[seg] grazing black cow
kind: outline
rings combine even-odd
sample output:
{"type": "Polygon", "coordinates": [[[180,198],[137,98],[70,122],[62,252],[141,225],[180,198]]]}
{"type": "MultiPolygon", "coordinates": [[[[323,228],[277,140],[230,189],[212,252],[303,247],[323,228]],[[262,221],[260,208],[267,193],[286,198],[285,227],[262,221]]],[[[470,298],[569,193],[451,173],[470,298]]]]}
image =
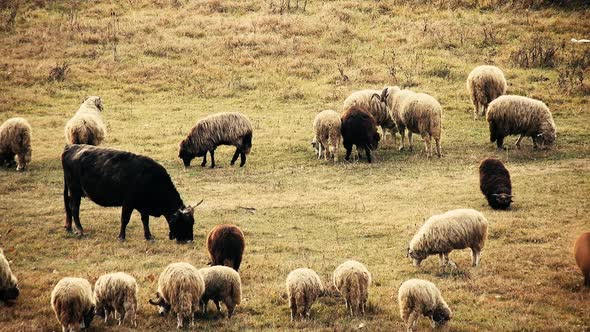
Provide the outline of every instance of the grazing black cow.
{"type": "Polygon", "coordinates": [[[341,132],[343,139],[343,144],[346,150],[346,155],[345,160],[349,160],[353,145],[356,145],[359,159],[361,158],[360,149],[365,149],[367,160],[371,164],[371,150],[375,150],[378,146],[380,137],[377,131],[377,123],[373,116],[366,110],[357,106],[353,106],[346,110],[342,117],[341,132]]]}
{"type": "Polygon", "coordinates": [[[62,163],[64,174],[64,202],[66,213],[65,227],[68,232],[72,232],[72,216],[80,235],[84,234],[79,218],[79,210],[81,197],[87,197],[98,205],[107,207],[122,206],[121,225],[119,239],[124,241],[126,228],[133,210],[137,210],[141,215],[145,239],[149,240],[153,238],[149,228],[149,216],[159,217],[163,215],[167,220],[169,227],[169,238],[182,242],[193,240],[193,207],[185,207],[181,198],[165,168],[151,158],[123,151],[87,145],[67,145],[62,155],[62,163]]]}
{"type": "Polygon", "coordinates": [[[482,161],[479,168],[480,178],[480,189],[485,196],[490,206],[494,209],[508,209],[512,201],[511,183],[510,176],[508,171],[500,160],[492,158],[489,158],[482,161]]]}

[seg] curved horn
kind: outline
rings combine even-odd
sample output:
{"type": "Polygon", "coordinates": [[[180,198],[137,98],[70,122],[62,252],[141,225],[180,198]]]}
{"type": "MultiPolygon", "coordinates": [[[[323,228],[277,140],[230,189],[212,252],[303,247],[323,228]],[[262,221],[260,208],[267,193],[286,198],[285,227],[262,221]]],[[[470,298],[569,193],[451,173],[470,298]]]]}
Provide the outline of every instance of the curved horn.
{"type": "Polygon", "coordinates": [[[152,305],[157,306],[161,305],[164,301],[160,295],[159,291],[156,295],[156,299],[157,300],[149,299],[149,303],[152,305]]]}
{"type": "Polygon", "coordinates": [[[194,204],[193,208],[199,207],[198,206],[203,203],[204,199],[200,199],[202,200],[200,201],[195,205],[194,204]]]}
{"type": "Polygon", "coordinates": [[[373,93],[372,97],[371,95],[371,100],[376,97],[380,102],[381,100],[381,96],[379,94],[375,93],[373,93]]]}
{"type": "Polygon", "coordinates": [[[385,103],[386,103],[386,99],[388,96],[388,91],[387,87],[385,88],[384,88],[380,97],[381,101],[385,103]]]}

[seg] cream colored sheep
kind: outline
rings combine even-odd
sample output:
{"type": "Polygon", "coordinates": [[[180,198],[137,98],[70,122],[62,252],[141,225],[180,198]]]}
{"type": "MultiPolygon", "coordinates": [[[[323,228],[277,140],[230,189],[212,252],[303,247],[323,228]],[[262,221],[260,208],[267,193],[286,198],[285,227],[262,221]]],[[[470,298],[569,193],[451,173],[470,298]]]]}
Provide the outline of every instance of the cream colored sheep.
{"type": "Polygon", "coordinates": [[[505,137],[509,135],[520,135],[516,142],[516,147],[520,149],[521,140],[526,136],[531,137],[535,148],[540,144],[541,148],[546,148],[553,144],[556,138],[556,127],[549,109],[543,102],[534,99],[521,96],[511,95],[504,95],[494,100],[489,106],[486,118],[489,124],[490,136],[490,142],[497,142],[497,149],[504,149],[503,142],[505,137]]]}
{"type": "Polygon", "coordinates": [[[109,313],[113,313],[119,325],[127,318],[133,326],[137,327],[137,297],[138,287],[135,278],[123,272],[107,274],[102,276],[95,282],[94,293],[96,304],[96,314],[104,318],[106,324],[108,319],[109,313]]]}
{"type": "Polygon", "coordinates": [[[11,167],[14,167],[14,157],[17,156],[17,171],[21,171],[25,170],[28,163],[30,163],[32,151],[31,146],[31,127],[27,120],[23,118],[18,117],[6,120],[0,127],[0,165],[5,164],[11,167]]]}
{"type": "Polygon", "coordinates": [[[408,250],[408,256],[413,259],[415,265],[419,266],[422,260],[426,259],[428,256],[438,254],[441,266],[454,265],[454,263],[449,260],[448,255],[452,250],[468,248],[472,249],[472,262],[473,266],[478,266],[480,262],[481,254],[487,238],[487,232],[488,222],[481,212],[471,209],[458,209],[430,217],[423,225],[414,236],[410,242],[408,250]]]}
{"type": "Polygon", "coordinates": [[[385,98],[381,98],[383,94],[389,95],[401,90],[396,86],[389,86],[391,87],[386,87],[382,90],[375,90],[371,89],[356,91],[354,92],[345,99],[343,106],[343,110],[347,110],[356,105],[368,111],[375,119],[377,123],[382,129],[382,135],[384,141],[388,130],[392,135],[394,146],[396,143],[396,136],[397,128],[386,103],[384,102],[385,98]]]}
{"type": "Polygon", "coordinates": [[[338,159],[338,149],[341,143],[341,122],[340,115],[336,112],[332,110],[324,110],[316,115],[313,125],[315,135],[313,142],[316,142],[315,147],[318,155],[318,159],[320,159],[323,153],[325,160],[332,159],[335,163],[338,159]]]}
{"type": "Polygon", "coordinates": [[[85,329],[89,327],[94,316],[95,304],[91,286],[87,279],[67,277],[60,280],[54,288],[51,294],[51,304],[57,319],[62,326],[63,332],[70,331],[75,331],[79,329],[85,329]]]}
{"type": "Polygon", "coordinates": [[[359,313],[364,315],[368,297],[368,289],[371,283],[371,275],[365,266],[361,263],[353,260],[349,260],[341,264],[335,269],[333,277],[334,284],[345,300],[346,308],[350,310],[351,316],[359,313]]]}
{"type": "Polygon", "coordinates": [[[191,327],[194,323],[194,314],[199,311],[201,297],[205,289],[205,285],[202,276],[196,268],[188,263],[173,263],[168,265],[160,275],[158,285],[157,300],[149,300],[150,304],[158,306],[160,314],[166,314],[170,309],[177,314],[177,328],[183,328],[185,319],[189,319],[191,327]]]}
{"type": "Polygon", "coordinates": [[[205,289],[201,299],[201,303],[203,307],[203,312],[207,314],[207,307],[209,300],[212,300],[216,306],[219,313],[220,310],[219,301],[224,303],[228,312],[228,320],[232,315],[236,305],[240,305],[242,296],[241,287],[241,279],[239,273],[232,268],[224,266],[214,266],[210,267],[199,269],[204,281],[205,289]]]}
{"type": "Polygon", "coordinates": [[[18,286],[18,281],[16,277],[13,273],[11,269],[8,261],[4,255],[2,249],[0,249],[0,302],[4,302],[8,305],[13,305],[20,293],[18,286]]]}
{"type": "Polygon", "coordinates": [[[103,111],[102,99],[97,96],[90,96],[81,105],[73,117],[66,123],[65,132],[66,142],[69,144],[79,144],[100,145],[107,135],[107,129],[100,113],[103,111]]]}
{"type": "Polygon", "coordinates": [[[296,317],[309,318],[311,306],[320,295],[325,291],[320,278],[315,271],[307,268],[300,268],[290,272],[287,277],[286,282],[287,291],[291,313],[291,321],[293,321],[296,317]]]}
{"type": "Polygon", "coordinates": [[[404,282],[400,287],[398,293],[398,303],[400,311],[400,315],[406,326],[408,332],[413,332],[421,315],[430,318],[433,324],[433,328],[444,325],[453,317],[452,313],[437,287],[431,282],[425,280],[415,279],[411,279],[404,282]]]}
{"type": "Polygon", "coordinates": [[[474,106],[474,119],[476,120],[480,114],[485,117],[489,103],[500,96],[506,93],[507,84],[503,72],[498,67],[489,65],[482,65],[473,69],[468,76],[466,83],[467,89],[474,106]]]}
{"type": "Polygon", "coordinates": [[[409,90],[395,90],[391,93],[382,93],[381,98],[388,106],[402,139],[401,140],[400,150],[404,150],[405,136],[405,130],[408,130],[409,149],[413,150],[413,142],[412,133],[420,134],[424,141],[426,153],[428,157],[432,157],[432,151],[431,140],[434,139],[436,144],[437,156],[441,157],[442,112],[442,108],[436,99],[429,95],[421,93],[416,93],[409,90]]]}

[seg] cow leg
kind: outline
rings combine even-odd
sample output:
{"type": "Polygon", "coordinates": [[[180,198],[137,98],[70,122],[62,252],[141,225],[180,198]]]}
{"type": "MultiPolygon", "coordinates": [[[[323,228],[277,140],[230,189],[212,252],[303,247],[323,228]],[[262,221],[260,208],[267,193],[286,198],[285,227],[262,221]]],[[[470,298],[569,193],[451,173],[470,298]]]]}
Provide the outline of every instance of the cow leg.
{"type": "Polygon", "coordinates": [[[80,222],[79,215],[79,210],[81,202],[81,197],[78,195],[72,195],[70,198],[70,207],[73,219],[80,236],[83,236],[83,228],[80,222]]]}
{"type": "Polygon", "coordinates": [[[240,167],[243,167],[245,165],[246,161],[246,156],[245,152],[240,152],[240,167]]]}
{"type": "MultiPolygon", "coordinates": [[[[120,241],[124,241],[126,236],[126,228],[130,220],[131,215],[133,210],[133,208],[123,205],[122,209],[121,220],[121,226],[120,230],[119,239],[120,241]]],[[[142,216],[142,220],[143,222],[143,218],[142,216]]]]}
{"type": "Polygon", "coordinates": [[[230,164],[232,167],[235,163],[235,162],[240,154],[240,149],[238,148],[236,148],[236,150],[231,160],[230,164]]]}
{"type": "Polygon", "coordinates": [[[154,238],[151,233],[149,227],[149,214],[141,214],[141,219],[143,224],[144,232],[144,236],[146,240],[154,240],[154,238]]]}
{"type": "Polygon", "coordinates": [[[211,164],[210,168],[214,168],[215,166],[214,151],[215,150],[210,150],[209,153],[210,151],[211,160],[211,164]]]}
{"type": "Polygon", "coordinates": [[[372,161],[371,156],[371,152],[369,148],[365,147],[365,150],[367,158],[368,163],[371,163],[372,161]]]}
{"type": "Polygon", "coordinates": [[[205,167],[207,163],[207,153],[206,151],[203,157],[202,164],[201,162],[201,167],[205,167]]]}

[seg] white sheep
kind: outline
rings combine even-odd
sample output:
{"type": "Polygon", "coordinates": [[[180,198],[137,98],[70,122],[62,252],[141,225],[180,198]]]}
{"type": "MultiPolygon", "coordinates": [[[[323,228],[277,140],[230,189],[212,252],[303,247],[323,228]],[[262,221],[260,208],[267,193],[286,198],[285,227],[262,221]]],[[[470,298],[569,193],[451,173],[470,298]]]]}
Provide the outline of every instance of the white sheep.
{"type": "Polygon", "coordinates": [[[422,260],[426,259],[430,255],[439,254],[440,266],[444,267],[448,265],[454,266],[455,264],[449,260],[448,255],[452,250],[470,248],[472,251],[472,266],[478,266],[480,262],[481,254],[487,238],[487,232],[488,222],[481,212],[471,209],[458,209],[449,211],[445,213],[432,216],[426,221],[410,241],[408,251],[408,256],[413,259],[415,265],[419,266],[422,260]]]}
{"type": "Polygon", "coordinates": [[[194,314],[199,311],[201,297],[204,292],[205,286],[202,276],[196,268],[188,263],[173,263],[168,265],[160,275],[158,283],[157,300],[150,299],[149,303],[159,307],[159,313],[162,315],[171,310],[177,314],[177,328],[183,328],[185,319],[190,319],[190,325],[194,326],[194,314]]]}
{"type": "Polygon", "coordinates": [[[505,137],[509,135],[520,135],[516,142],[516,147],[520,149],[521,140],[526,136],[531,137],[535,148],[539,145],[543,148],[546,148],[553,144],[556,138],[556,126],[549,108],[541,101],[521,96],[511,95],[504,95],[494,100],[489,106],[486,118],[489,124],[490,136],[490,142],[497,142],[497,149],[504,149],[503,142],[505,137]]]}
{"type": "Polygon", "coordinates": [[[335,163],[338,159],[338,150],[341,140],[341,119],[339,114],[332,110],[324,110],[316,115],[313,123],[314,133],[315,135],[312,144],[316,150],[319,160],[324,154],[325,160],[333,159],[335,163]]]}
{"type": "Polygon", "coordinates": [[[5,303],[8,305],[13,305],[20,293],[18,286],[18,281],[16,277],[11,270],[10,265],[3,252],[0,248],[0,301],[5,303]]]}
{"type": "Polygon", "coordinates": [[[412,133],[420,134],[424,141],[425,145],[425,149],[428,157],[432,157],[432,151],[431,140],[434,139],[436,144],[437,156],[441,157],[442,112],[442,108],[436,99],[429,95],[422,93],[416,93],[407,89],[403,90],[395,89],[395,87],[381,93],[381,100],[387,104],[401,136],[401,140],[400,151],[404,149],[405,137],[405,130],[408,130],[409,149],[413,150],[413,142],[412,133]]]}
{"type": "Polygon", "coordinates": [[[62,326],[63,332],[89,328],[94,315],[95,307],[95,302],[90,283],[86,279],[80,278],[67,277],[60,280],[54,288],[51,294],[51,304],[57,319],[62,326]]]}
{"type": "Polygon", "coordinates": [[[489,105],[493,100],[506,93],[507,83],[503,73],[498,67],[489,65],[484,65],[474,68],[469,74],[466,83],[467,89],[474,106],[474,119],[476,120],[480,114],[485,117],[489,105]]]}
{"type": "Polygon", "coordinates": [[[205,289],[201,299],[201,303],[203,307],[203,312],[207,314],[207,307],[209,300],[213,301],[217,308],[218,312],[220,311],[220,301],[224,303],[228,312],[228,320],[232,315],[236,305],[240,305],[242,296],[241,287],[241,279],[239,273],[232,268],[224,266],[213,266],[210,267],[199,269],[200,272],[204,281],[205,289]]]}
{"type": "Polygon", "coordinates": [[[27,120],[23,118],[18,117],[6,120],[0,127],[0,165],[5,164],[10,167],[14,167],[14,157],[17,156],[17,171],[21,171],[25,170],[28,163],[30,163],[32,151],[31,146],[31,127],[27,120]]]}
{"type": "Polygon", "coordinates": [[[421,315],[428,317],[432,320],[433,328],[444,325],[453,317],[452,313],[437,287],[431,282],[425,280],[415,279],[411,279],[404,282],[400,287],[398,293],[398,303],[401,317],[406,325],[408,332],[413,332],[421,315]]]}
{"type": "Polygon", "coordinates": [[[135,278],[123,272],[102,275],[96,282],[94,289],[94,293],[96,304],[96,314],[104,318],[106,324],[109,314],[112,312],[119,325],[127,318],[130,320],[132,325],[137,327],[137,298],[138,286],[135,278]]]}
{"type": "Polygon", "coordinates": [[[97,96],[90,96],[80,106],[78,110],[72,118],[66,123],[65,132],[66,142],[69,144],[79,144],[100,145],[107,135],[107,128],[102,118],[101,113],[103,110],[102,99],[97,96]]]}
{"type": "Polygon", "coordinates": [[[392,94],[399,90],[399,87],[395,86],[385,87],[383,91],[370,89],[355,91],[346,98],[343,105],[343,110],[347,110],[356,105],[366,110],[375,118],[377,125],[381,126],[383,140],[385,140],[386,133],[389,131],[392,135],[394,146],[396,143],[396,135],[397,130],[396,125],[387,105],[381,97],[384,94],[392,94]]]}
{"type": "Polygon", "coordinates": [[[286,281],[286,285],[289,301],[289,305],[291,312],[291,321],[300,316],[302,318],[309,318],[311,306],[320,295],[325,291],[320,278],[316,272],[307,268],[300,268],[292,271],[288,274],[286,281]]]}
{"type": "Polygon", "coordinates": [[[364,314],[368,298],[368,289],[371,283],[371,275],[365,265],[359,262],[352,260],[348,260],[337,267],[334,272],[333,277],[334,284],[345,300],[346,308],[350,310],[351,316],[359,313],[364,314]]]}

